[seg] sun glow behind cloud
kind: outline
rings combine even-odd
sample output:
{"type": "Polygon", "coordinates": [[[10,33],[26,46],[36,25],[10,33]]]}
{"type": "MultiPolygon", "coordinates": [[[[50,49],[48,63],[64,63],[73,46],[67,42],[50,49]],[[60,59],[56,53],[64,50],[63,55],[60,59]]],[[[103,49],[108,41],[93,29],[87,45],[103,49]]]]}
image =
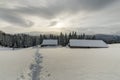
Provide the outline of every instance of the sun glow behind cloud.
{"type": "Polygon", "coordinates": [[[111,31],[110,29],[115,30],[113,32],[119,32],[120,30],[118,26],[120,26],[120,24],[118,24],[120,21],[119,17],[118,19],[120,13],[119,8],[120,10],[120,1],[116,0],[112,1],[114,0],[63,0],[65,1],[55,0],[50,1],[48,0],[25,0],[12,0],[12,3],[9,3],[9,0],[0,0],[0,21],[1,19],[0,25],[1,23],[0,30],[1,30],[9,32],[21,32],[38,31],[43,32],[41,31],[48,32],[73,31],[71,30],[82,32],[82,31],[87,32],[93,32],[104,33],[106,32],[111,33],[111,31]]]}
{"type": "Polygon", "coordinates": [[[63,23],[59,22],[53,27],[57,28],[61,28],[65,26],[65,24],[63,23]]]}

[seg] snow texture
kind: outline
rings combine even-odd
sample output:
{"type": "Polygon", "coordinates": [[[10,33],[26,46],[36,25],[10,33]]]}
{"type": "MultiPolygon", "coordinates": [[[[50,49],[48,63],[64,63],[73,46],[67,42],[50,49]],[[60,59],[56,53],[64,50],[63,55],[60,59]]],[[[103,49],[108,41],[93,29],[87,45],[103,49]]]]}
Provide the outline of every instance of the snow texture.
{"type": "Polygon", "coordinates": [[[107,48],[90,48],[92,49],[86,48],[88,49],[81,48],[77,49],[65,48],[42,48],[40,51],[43,57],[44,57],[43,59],[42,66],[43,66],[40,77],[41,80],[120,80],[120,44],[116,44],[112,45],[108,45],[111,47],[107,48]]]}
{"type": "Polygon", "coordinates": [[[30,72],[31,77],[30,75],[31,79],[32,80],[40,80],[39,76],[40,74],[40,73],[42,66],[41,68],[40,64],[42,61],[42,57],[39,53],[38,48],[35,55],[35,63],[33,65],[32,63],[30,67],[31,73],[30,72]]]}
{"type": "Polygon", "coordinates": [[[42,57],[39,52],[39,48],[38,47],[36,52],[36,48],[32,48],[20,49],[14,49],[14,50],[10,48],[8,48],[0,47],[0,80],[40,80],[39,76],[40,74],[40,70],[41,72],[42,66],[40,64],[42,61],[42,57]]]}
{"type": "Polygon", "coordinates": [[[18,80],[26,80],[30,79],[28,80],[40,80],[40,73],[42,68],[43,67],[39,64],[42,63],[42,58],[43,58],[39,53],[39,49],[38,46],[34,57],[34,62],[30,65],[29,70],[29,72],[27,76],[30,76],[28,77],[30,78],[26,79],[26,77],[23,73],[18,80]]]}
{"type": "Polygon", "coordinates": [[[28,73],[30,64],[32,63],[34,59],[33,57],[35,53],[35,49],[30,48],[22,49],[17,49],[13,50],[8,48],[0,48],[0,80],[23,80],[27,74],[28,73]],[[21,78],[23,79],[20,79],[21,78]]]}
{"type": "Polygon", "coordinates": [[[74,49],[62,47],[47,48],[39,48],[36,52],[36,48],[16,49],[18,50],[4,49],[2,48],[0,51],[0,80],[120,80],[120,44],[112,44],[114,45],[109,45],[109,48],[94,48],[88,49],[90,48],[84,49],[85,48],[74,49]]]}

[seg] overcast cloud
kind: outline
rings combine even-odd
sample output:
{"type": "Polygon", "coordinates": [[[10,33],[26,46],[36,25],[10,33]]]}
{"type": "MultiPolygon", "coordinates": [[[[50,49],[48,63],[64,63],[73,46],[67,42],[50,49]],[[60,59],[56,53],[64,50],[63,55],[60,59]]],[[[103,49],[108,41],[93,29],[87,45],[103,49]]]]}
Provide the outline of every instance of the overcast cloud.
{"type": "MultiPolygon", "coordinates": [[[[65,1],[59,0],[51,0],[53,1],[47,0],[11,0],[11,2],[8,1],[10,0],[0,0],[0,20],[1,20],[0,24],[5,23],[7,24],[5,25],[1,25],[0,30],[8,31],[12,32],[10,30],[6,30],[2,27],[10,26],[14,26],[14,29],[18,27],[25,28],[27,28],[26,31],[41,31],[46,28],[43,27],[48,27],[48,32],[50,28],[54,26],[54,28],[60,27],[58,29],[62,30],[64,28],[66,29],[64,30],[69,30],[73,28],[74,28],[74,30],[79,29],[80,32],[83,27],[86,32],[88,29],[94,32],[94,31],[99,29],[103,29],[103,25],[105,29],[111,29],[111,27],[114,27],[120,25],[118,24],[120,20],[119,18],[120,8],[120,1],[116,0],[63,0],[65,1]],[[58,25],[58,24],[62,24],[63,25],[58,25]],[[41,23],[42,22],[44,23],[41,23]],[[61,29],[60,28],[61,26],[61,29]],[[93,30],[94,29],[96,30],[93,30]]],[[[110,30],[103,30],[103,33],[107,31],[109,31],[110,34],[110,30]]],[[[119,32],[118,30],[114,29],[114,32],[119,32]]],[[[12,27],[11,30],[13,29],[12,27]]],[[[58,31],[60,30],[56,30],[58,31]]]]}

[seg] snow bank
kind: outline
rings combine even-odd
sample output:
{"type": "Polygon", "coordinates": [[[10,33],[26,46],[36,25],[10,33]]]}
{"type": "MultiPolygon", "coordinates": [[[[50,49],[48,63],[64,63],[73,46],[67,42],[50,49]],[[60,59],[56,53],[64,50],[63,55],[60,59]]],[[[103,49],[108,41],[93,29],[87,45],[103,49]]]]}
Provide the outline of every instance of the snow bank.
{"type": "Polygon", "coordinates": [[[6,47],[0,46],[0,51],[11,50],[12,50],[12,48],[8,48],[6,47]]]}

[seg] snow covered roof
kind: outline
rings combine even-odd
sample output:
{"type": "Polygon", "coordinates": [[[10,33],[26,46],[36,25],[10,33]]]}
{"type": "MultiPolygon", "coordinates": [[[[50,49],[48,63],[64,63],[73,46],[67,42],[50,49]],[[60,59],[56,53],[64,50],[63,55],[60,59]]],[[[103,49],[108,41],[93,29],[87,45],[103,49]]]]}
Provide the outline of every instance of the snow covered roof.
{"type": "Polygon", "coordinates": [[[70,47],[85,47],[98,48],[107,48],[109,46],[102,40],[86,40],[74,39],[70,39],[69,44],[70,47]]]}
{"type": "Polygon", "coordinates": [[[42,43],[42,45],[58,45],[58,40],[54,39],[44,39],[42,43]]]}

